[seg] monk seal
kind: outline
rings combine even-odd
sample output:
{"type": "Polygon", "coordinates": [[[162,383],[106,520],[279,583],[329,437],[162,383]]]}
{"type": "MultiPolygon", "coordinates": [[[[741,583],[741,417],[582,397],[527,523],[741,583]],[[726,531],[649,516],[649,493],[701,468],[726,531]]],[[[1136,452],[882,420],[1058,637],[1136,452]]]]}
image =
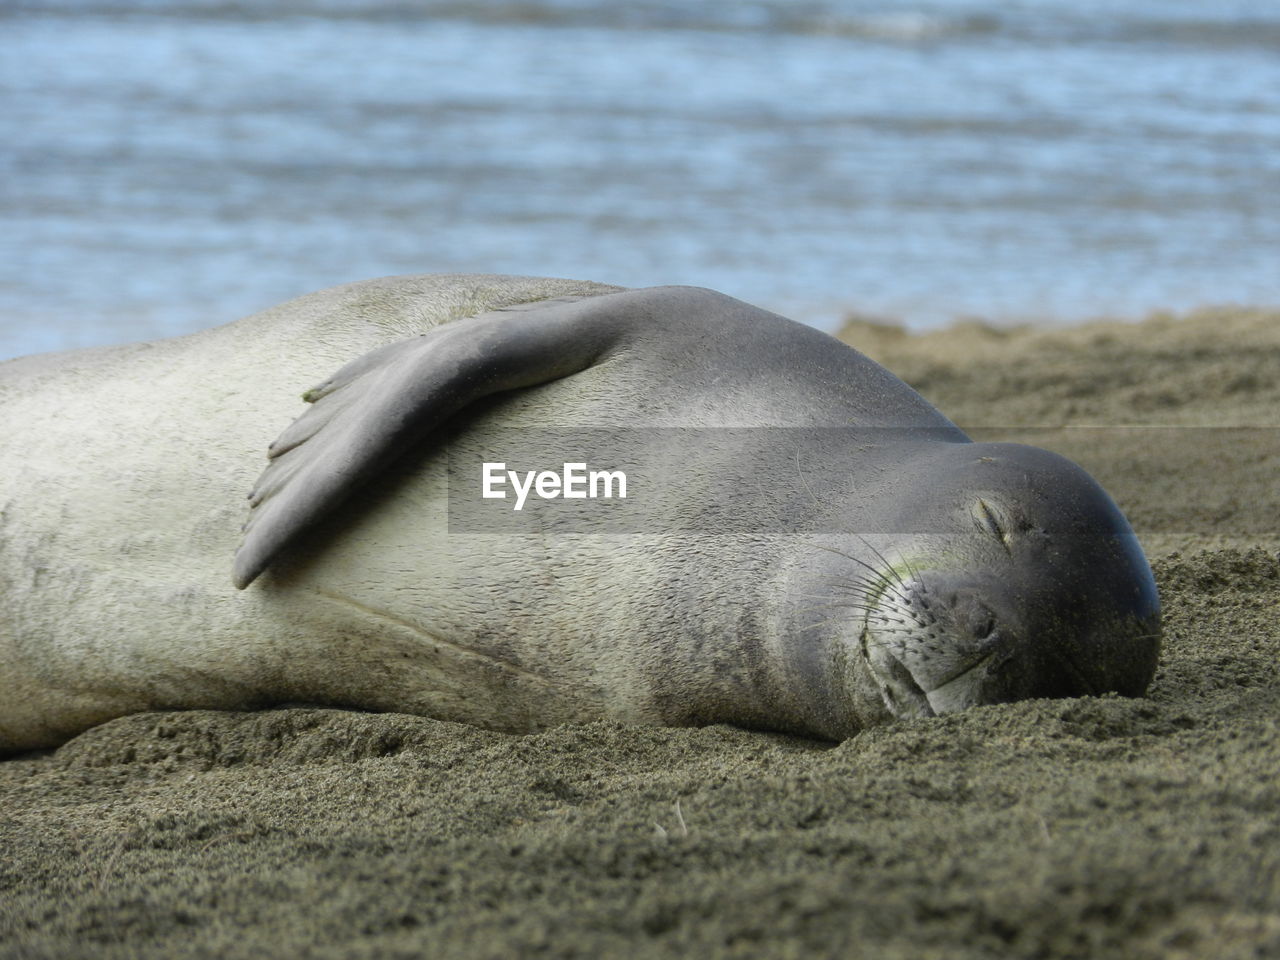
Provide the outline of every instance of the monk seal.
{"type": "Polygon", "coordinates": [[[235,323],[171,340],[16,359],[0,366],[0,591],[0,749],[9,752],[55,745],[93,725],[134,711],[193,708],[243,709],[298,702],[420,714],[518,732],[600,717],[663,725],[727,723],[839,740],[872,723],[1030,697],[1143,693],[1155,670],[1160,635],[1158,599],[1148,565],[1129,525],[1106,493],[1079,467],[1051,452],[1014,444],[976,443],[889,371],[824,333],[709,290],[673,287],[627,290],[593,284],[505,277],[419,276],[369,281],[312,294],[235,323]],[[697,476],[648,505],[651,520],[679,514],[696,525],[595,535],[589,530],[480,533],[450,530],[447,447],[546,428],[640,430],[637,459],[661,458],[667,429],[725,430],[732,454],[710,451],[697,476]],[[844,451],[839,475],[812,487],[803,467],[844,451]],[[892,442],[840,439],[848,429],[896,431],[892,442]],[[727,489],[707,524],[700,494],[727,489]],[[745,491],[785,491],[776,502],[745,491]]]}

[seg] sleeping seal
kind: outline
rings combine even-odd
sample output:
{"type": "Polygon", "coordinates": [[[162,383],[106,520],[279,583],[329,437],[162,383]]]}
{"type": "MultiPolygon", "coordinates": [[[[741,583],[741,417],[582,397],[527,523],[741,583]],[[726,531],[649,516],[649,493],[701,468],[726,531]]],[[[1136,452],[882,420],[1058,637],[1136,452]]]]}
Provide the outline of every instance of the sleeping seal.
{"type": "Polygon", "coordinates": [[[504,277],[418,276],[364,282],[313,294],[232,324],[172,340],[24,358],[0,365],[0,591],[0,751],[54,746],[90,726],[133,711],[184,708],[244,709],[296,701],[412,713],[518,731],[601,717],[671,726],[723,722],[838,740],[894,716],[925,716],[1020,698],[1145,691],[1158,660],[1160,608],[1150,571],[1129,525],[1104,491],[1078,467],[1053,453],[1021,445],[975,443],[894,375],[826,334],[708,290],[670,287],[627,291],[592,284],[504,277]],[[453,508],[478,499],[480,459],[499,457],[502,438],[540,435],[621,437],[634,467],[631,525],[607,528],[607,501],[578,500],[572,523],[546,511],[518,528],[481,528],[453,508]],[[298,391],[314,384],[296,421],[298,391]]]}

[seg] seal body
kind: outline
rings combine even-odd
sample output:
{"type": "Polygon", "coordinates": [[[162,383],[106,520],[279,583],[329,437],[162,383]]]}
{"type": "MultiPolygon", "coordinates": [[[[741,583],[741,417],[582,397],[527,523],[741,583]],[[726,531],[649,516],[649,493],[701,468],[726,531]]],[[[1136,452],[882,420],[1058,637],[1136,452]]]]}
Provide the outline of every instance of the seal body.
{"type": "Polygon", "coordinates": [[[365,282],[311,295],[235,323],[173,340],[26,358],[0,365],[0,719],[0,751],[49,747],[112,717],[147,709],[256,707],[296,701],[415,713],[516,731],[600,717],[664,724],[725,722],[836,739],[893,716],[924,715],[1021,697],[1143,691],[1156,667],[1160,613],[1149,569],[1127,524],[1105,493],[1077,467],[1049,452],[1007,444],[976,444],[890,372],[824,334],[709,291],[676,287],[631,291],[571,281],[430,275],[365,282]],[[641,461],[664,456],[663,429],[726,430],[727,452],[710,451],[698,474],[647,504],[651,523],[617,534],[583,530],[470,533],[450,529],[447,443],[473,454],[500,431],[653,430],[638,441],[641,461]],[[804,464],[831,463],[838,447],[849,463],[835,483],[813,489],[804,464]],[[747,487],[786,495],[743,499],[732,524],[717,525],[747,487]],[[841,438],[848,429],[904,431],[889,441],[841,438]],[[696,491],[715,481],[714,510],[696,491]],[[304,417],[297,394],[314,383],[304,417]]]}

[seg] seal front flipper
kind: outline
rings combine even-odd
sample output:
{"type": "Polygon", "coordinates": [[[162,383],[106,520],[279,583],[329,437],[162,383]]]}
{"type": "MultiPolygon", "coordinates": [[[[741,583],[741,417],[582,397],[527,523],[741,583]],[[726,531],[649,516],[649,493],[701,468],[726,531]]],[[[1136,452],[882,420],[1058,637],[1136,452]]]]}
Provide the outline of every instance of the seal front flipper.
{"type": "Polygon", "coordinates": [[[234,564],[233,583],[243,590],[291,542],[451,415],[477,400],[496,393],[545,383],[589,368],[615,345],[626,324],[608,322],[626,316],[617,298],[629,299],[627,293],[524,304],[437,327],[424,335],[386,345],[356,359],[302,396],[313,405],[268,448],[269,463],[249,497],[251,511],[234,564]]]}

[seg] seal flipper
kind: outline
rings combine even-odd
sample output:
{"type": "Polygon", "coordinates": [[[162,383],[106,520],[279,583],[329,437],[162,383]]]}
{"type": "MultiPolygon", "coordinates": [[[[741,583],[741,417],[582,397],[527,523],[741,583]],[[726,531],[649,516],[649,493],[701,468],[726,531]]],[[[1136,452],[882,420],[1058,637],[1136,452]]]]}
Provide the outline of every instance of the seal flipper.
{"type": "Polygon", "coordinates": [[[426,334],[378,348],[349,363],[303,396],[312,405],[267,449],[270,462],[249,497],[251,510],[234,564],[233,582],[240,590],[252,582],[288,544],[333,510],[340,502],[449,417],[476,400],[500,392],[545,383],[589,368],[617,342],[622,326],[605,322],[611,317],[623,319],[614,299],[624,293],[523,304],[436,327],[426,334]]]}

